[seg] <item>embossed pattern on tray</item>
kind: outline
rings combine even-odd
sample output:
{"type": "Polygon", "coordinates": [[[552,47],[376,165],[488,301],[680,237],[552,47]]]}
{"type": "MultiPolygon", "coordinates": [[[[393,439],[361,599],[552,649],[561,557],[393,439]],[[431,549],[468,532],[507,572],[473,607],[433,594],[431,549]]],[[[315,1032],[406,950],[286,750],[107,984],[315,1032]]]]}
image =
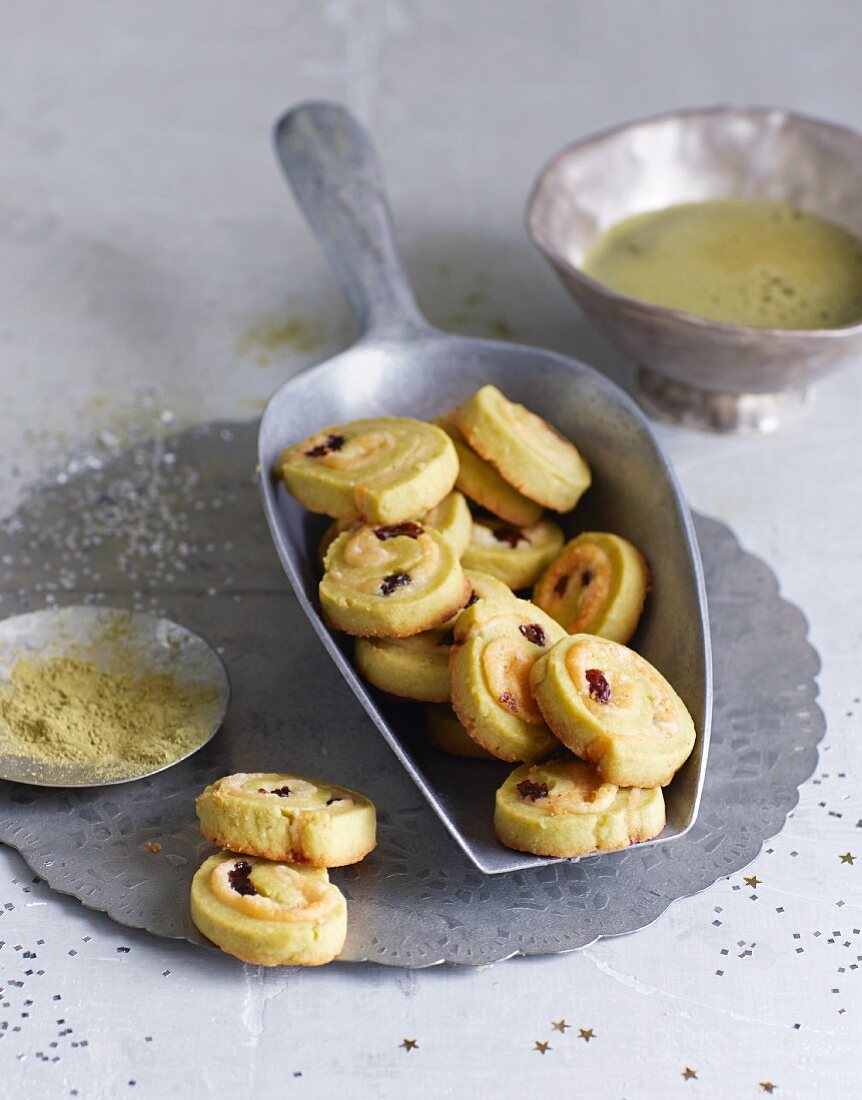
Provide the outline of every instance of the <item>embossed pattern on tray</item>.
{"type": "Polygon", "coordinates": [[[807,625],[800,611],[780,597],[775,577],[763,562],[742,550],[728,527],[696,516],[710,605],[715,679],[714,723],[705,791],[698,821],[689,834],[670,844],[488,878],[471,866],[375,731],[294,601],[268,538],[253,477],[256,423],[201,426],[168,440],[142,443],[107,467],[33,493],[0,529],[0,608],[7,615],[49,604],[96,602],[169,614],[219,647],[232,678],[233,702],[224,728],[198,755],[150,779],[92,792],[44,790],[0,782],[0,840],[14,847],[49,885],[126,925],[204,945],[188,918],[187,893],[196,866],[212,850],[198,833],[192,800],[208,781],[233,771],[294,769],[357,787],[380,807],[380,845],[362,865],[331,872],[350,900],[350,928],[342,959],[415,968],[441,963],[486,964],[517,954],[548,954],[579,948],[601,937],[634,931],[654,922],[674,899],[695,893],[750,862],[797,802],[799,786],[814,770],[825,721],[816,703],[819,658],[806,640],[807,625]]]}

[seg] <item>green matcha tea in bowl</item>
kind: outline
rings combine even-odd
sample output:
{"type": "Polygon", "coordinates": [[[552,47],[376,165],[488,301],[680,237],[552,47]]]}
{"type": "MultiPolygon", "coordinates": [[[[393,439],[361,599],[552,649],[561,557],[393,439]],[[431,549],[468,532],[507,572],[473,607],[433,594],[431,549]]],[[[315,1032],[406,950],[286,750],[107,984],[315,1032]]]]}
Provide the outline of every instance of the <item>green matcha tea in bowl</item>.
{"type": "Polygon", "coordinates": [[[862,354],[862,136],[843,128],[778,109],[719,108],[672,113],[629,124],[571,144],[552,159],[536,181],[526,214],[529,232],[587,316],[638,364],[637,386],[647,403],[680,422],[720,430],[773,429],[805,402],[811,383],[862,354]]]}
{"type": "Polygon", "coordinates": [[[602,233],[582,262],[585,273],[621,295],[730,325],[791,330],[843,328],[862,321],[862,240],[836,224],[785,203],[753,199],[718,199],[679,204],[629,217],[602,233]]]}

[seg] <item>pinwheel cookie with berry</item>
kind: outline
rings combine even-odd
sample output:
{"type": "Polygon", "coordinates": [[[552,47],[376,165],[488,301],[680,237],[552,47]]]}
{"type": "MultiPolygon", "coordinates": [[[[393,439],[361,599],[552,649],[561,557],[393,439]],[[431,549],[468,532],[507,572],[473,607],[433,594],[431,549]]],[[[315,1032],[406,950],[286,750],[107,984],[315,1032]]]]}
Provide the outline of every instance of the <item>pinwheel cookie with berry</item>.
{"type": "Polygon", "coordinates": [[[534,662],[565,634],[561,626],[533,604],[510,598],[481,600],[460,614],[454,628],[454,644],[450,659],[451,696],[454,710],[470,737],[494,756],[502,760],[534,762],[547,756],[558,744],[539,711],[530,693],[530,672],[534,662]]]}
{"type": "MultiPolygon", "coordinates": [[[[458,557],[462,556],[469,543],[472,529],[472,518],[464,496],[453,489],[442,501],[416,520],[418,525],[435,529],[449,541],[458,557]]],[[[323,567],[327,551],[339,534],[362,525],[358,519],[343,518],[334,520],[326,529],[319,545],[318,553],[319,563],[323,567]]]]}
{"type": "Polygon", "coordinates": [[[525,765],[515,770],[498,790],[496,796],[494,821],[496,836],[509,847],[538,855],[568,858],[587,855],[593,852],[617,850],[659,836],[665,824],[665,808],[661,789],[622,788],[604,780],[592,765],[569,757],[531,766],[525,765]]]}
{"type": "Polygon", "coordinates": [[[336,867],[358,862],[374,848],[376,843],[376,815],[373,803],[357,792],[327,783],[286,774],[264,773],[239,773],[222,778],[208,786],[196,800],[196,810],[204,836],[217,846],[269,859],[322,867],[336,867]]]}
{"type": "Polygon", "coordinates": [[[649,569],[643,556],[634,545],[617,535],[599,532],[586,532],[567,543],[536,584],[532,599],[572,634],[581,633],[593,634],[624,644],[628,642],[634,633],[642,612],[650,583],[649,569]]]}
{"type": "Polygon", "coordinates": [[[287,965],[314,966],[328,963],[341,951],[346,936],[347,912],[344,896],[329,880],[326,869],[289,865],[225,851],[212,856],[196,871],[191,888],[190,910],[193,922],[202,933],[223,950],[248,963],[266,966],[287,965]]]}
{"type": "Polygon", "coordinates": [[[290,493],[309,510],[340,518],[356,518],[369,523],[391,524],[403,522],[422,514],[440,502],[453,488],[458,471],[458,460],[452,441],[439,427],[412,418],[383,417],[357,420],[341,425],[329,426],[284,450],[275,464],[274,474],[282,480],[290,493]]]}
{"type": "Polygon", "coordinates": [[[561,742],[579,756],[595,765],[604,780],[622,787],[656,787],[666,785],[689,756],[695,743],[695,728],[689,712],[673,688],[651,664],[634,651],[612,641],[585,634],[567,636],[533,664],[530,678],[533,695],[542,715],[561,742]]]}
{"type": "Polygon", "coordinates": [[[409,521],[398,525],[364,526],[343,532],[330,546],[325,557],[325,573],[319,587],[321,609],[329,625],[353,635],[376,637],[407,637],[442,624],[466,604],[472,590],[451,543],[435,530],[409,521]]]}
{"type": "Polygon", "coordinates": [[[516,527],[495,517],[474,517],[470,542],[462,558],[462,563],[466,568],[480,570],[496,577],[514,590],[531,587],[562,547],[564,538],[561,529],[553,522],[542,520],[528,527],[516,527]]]}

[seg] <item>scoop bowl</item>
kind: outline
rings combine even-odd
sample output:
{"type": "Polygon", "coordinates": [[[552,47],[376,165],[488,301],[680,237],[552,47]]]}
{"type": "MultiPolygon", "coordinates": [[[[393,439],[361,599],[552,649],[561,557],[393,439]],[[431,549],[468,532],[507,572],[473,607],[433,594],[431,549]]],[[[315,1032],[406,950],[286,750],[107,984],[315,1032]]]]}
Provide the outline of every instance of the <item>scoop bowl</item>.
{"type": "MultiPolygon", "coordinates": [[[[430,419],[457,404],[483,384],[494,383],[510,398],[529,406],[575,442],[593,470],[593,484],[574,514],[562,520],[569,537],[585,529],[606,529],[627,537],[642,549],[652,567],[654,590],[633,645],[670,680],[692,713],[698,733],[694,753],[666,791],[668,825],[655,844],[684,834],[695,820],[706,765],[711,713],[711,664],[705,591],[699,552],[689,514],[674,474],[642,413],[622,391],[584,363],[534,348],[449,335],[432,328],[421,316],[405,280],[397,252],[376,158],[368,136],[342,107],[311,102],[286,113],[276,128],[276,148],[287,176],[365,331],[354,347],[289,379],[270,399],[260,426],[259,451],[263,505],[276,548],[299,602],[324,645],[370,717],[464,852],[485,874],[513,871],[555,861],[508,850],[495,840],[492,824],[494,792],[511,770],[509,765],[448,757],[426,743],[423,704],[406,703],[371,688],[360,680],[351,662],[352,639],[331,633],[319,615],[317,546],[327,520],[307,513],[270,474],[282,448],[324,426],[362,417],[401,415],[430,419]]],[[[362,730],[348,731],[360,753],[362,730]]]]}

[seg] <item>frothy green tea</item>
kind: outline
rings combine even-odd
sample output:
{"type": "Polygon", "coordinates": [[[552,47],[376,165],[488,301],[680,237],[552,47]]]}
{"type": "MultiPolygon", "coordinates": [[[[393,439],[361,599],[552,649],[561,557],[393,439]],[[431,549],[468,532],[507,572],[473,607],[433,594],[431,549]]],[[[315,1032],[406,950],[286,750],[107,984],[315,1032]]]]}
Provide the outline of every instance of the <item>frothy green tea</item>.
{"type": "Polygon", "coordinates": [[[786,329],[819,329],[846,326],[862,319],[862,240],[837,225],[785,204],[750,200],[717,200],[677,205],[627,218],[603,233],[584,260],[583,270],[615,291],[649,303],[670,307],[712,320],[747,326],[786,329]]]}

